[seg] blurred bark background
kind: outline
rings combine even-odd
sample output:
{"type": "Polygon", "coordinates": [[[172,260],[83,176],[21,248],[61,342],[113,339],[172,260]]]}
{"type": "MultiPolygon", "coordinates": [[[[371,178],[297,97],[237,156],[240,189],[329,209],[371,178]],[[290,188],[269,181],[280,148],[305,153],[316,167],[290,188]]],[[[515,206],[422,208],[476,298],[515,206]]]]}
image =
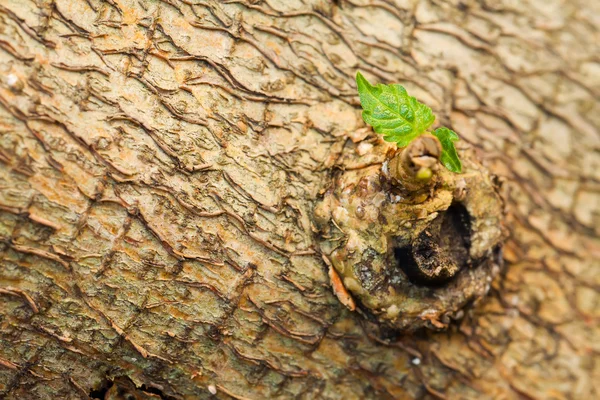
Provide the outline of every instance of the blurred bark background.
{"type": "Polygon", "coordinates": [[[159,398],[306,398],[591,399],[600,396],[599,332],[600,188],[600,13],[598,1],[377,0],[0,0],[0,397],[10,399],[159,398]],[[348,139],[364,128],[353,78],[359,69],[373,82],[399,82],[436,112],[439,121],[458,131],[463,143],[477,147],[485,164],[504,180],[510,238],[505,247],[506,268],[486,299],[448,331],[380,340],[365,333],[360,316],[347,310],[332,294],[325,266],[316,251],[311,225],[312,206],[341,154],[356,148],[348,139]]]}

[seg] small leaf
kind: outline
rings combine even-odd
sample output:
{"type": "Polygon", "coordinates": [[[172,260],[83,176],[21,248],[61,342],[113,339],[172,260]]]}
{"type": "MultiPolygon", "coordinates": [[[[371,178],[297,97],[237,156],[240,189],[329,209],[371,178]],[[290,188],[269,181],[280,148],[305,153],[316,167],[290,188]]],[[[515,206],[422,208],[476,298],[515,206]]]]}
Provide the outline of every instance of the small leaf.
{"type": "Polygon", "coordinates": [[[403,86],[396,84],[388,85],[378,84],[374,86],[369,83],[360,72],[357,72],[356,78],[359,95],[363,111],[362,115],[365,122],[373,127],[376,132],[382,134],[386,141],[396,143],[398,147],[405,147],[414,139],[423,133],[431,126],[435,119],[431,109],[418,101],[413,97],[408,95],[406,90],[403,86]]]}
{"type": "Polygon", "coordinates": [[[442,146],[441,163],[449,170],[456,173],[460,173],[462,170],[462,165],[454,145],[454,142],[459,140],[459,136],[453,131],[445,127],[440,127],[433,132],[433,135],[438,138],[442,146]]]}

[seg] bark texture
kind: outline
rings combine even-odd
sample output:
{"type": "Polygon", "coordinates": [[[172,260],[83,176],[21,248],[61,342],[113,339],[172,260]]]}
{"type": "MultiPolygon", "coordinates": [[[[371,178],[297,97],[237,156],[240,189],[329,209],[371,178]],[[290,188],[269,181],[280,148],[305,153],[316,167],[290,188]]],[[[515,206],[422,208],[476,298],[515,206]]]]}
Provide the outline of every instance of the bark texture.
{"type": "Polygon", "coordinates": [[[597,398],[600,379],[599,337],[600,123],[600,10],[594,1],[291,0],[0,0],[0,398],[18,399],[141,398],[325,398],[572,399],[597,398]],[[440,122],[453,128],[504,181],[511,236],[505,248],[506,267],[487,298],[448,331],[383,339],[367,334],[361,316],[348,310],[332,293],[327,270],[316,245],[311,224],[313,206],[345,152],[365,152],[362,166],[374,163],[365,147],[372,138],[362,122],[353,77],[358,68],[372,81],[400,83],[435,110],[440,122]]]}

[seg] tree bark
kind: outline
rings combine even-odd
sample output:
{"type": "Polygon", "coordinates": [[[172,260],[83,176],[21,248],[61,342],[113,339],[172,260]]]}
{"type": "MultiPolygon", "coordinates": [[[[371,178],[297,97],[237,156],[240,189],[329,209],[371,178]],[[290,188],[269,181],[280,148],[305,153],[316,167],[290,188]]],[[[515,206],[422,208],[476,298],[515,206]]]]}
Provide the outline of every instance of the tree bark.
{"type": "MultiPolygon", "coordinates": [[[[600,199],[600,43],[598,6],[590,1],[302,0],[0,0],[0,397],[10,399],[159,398],[218,398],[222,399],[307,398],[589,399],[600,397],[599,319],[600,199]],[[362,121],[353,75],[359,69],[373,82],[402,83],[411,94],[432,107],[441,123],[453,128],[503,182],[510,236],[504,247],[505,267],[487,295],[446,332],[425,331],[382,338],[365,329],[365,318],[336,299],[314,234],[313,209],[344,154],[357,151],[361,139],[376,140],[362,121]]],[[[366,153],[363,164],[377,162],[366,153]]]]}

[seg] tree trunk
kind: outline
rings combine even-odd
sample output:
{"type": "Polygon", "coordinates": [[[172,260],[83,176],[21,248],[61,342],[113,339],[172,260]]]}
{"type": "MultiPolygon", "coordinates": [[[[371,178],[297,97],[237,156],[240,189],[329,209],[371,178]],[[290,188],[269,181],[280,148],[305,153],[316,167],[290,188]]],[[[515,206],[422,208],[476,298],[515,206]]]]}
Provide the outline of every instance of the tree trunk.
{"type": "Polygon", "coordinates": [[[345,0],[0,0],[0,397],[10,399],[147,398],[307,398],[589,399],[599,397],[600,367],[599,349],[600,113],[600,13],[594,1],[345,0]],[[353,75],[360,69],[373,82],[401,82],[412,95],[433,108],[440,122],[453,128],[503,184],[510,236],[504,247],[505,267],[492,284],[491,292],[444,332],[422,331],[380,336],[367,329],[365,314],[349,310],[332,292],[328,270],[317,243],[313,211],[346,154],[358,151],[362,139],[378,140],[363,124],[353,75]]]}

